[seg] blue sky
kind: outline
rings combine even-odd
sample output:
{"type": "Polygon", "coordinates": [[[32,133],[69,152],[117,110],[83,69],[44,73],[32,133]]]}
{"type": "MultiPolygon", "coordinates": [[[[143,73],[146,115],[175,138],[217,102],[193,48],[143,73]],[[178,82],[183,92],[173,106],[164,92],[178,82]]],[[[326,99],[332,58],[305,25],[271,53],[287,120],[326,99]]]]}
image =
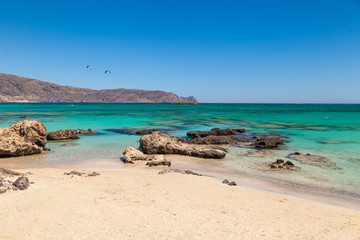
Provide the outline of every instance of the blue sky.
{"type": "Polygon", "coordinates": [[[108,88],[134,88],[171,91],[182,96],[194,95],[200,102],[297,102],[360,103],[360,0],[331,1],[316,0],[268,1],[263,0],[241,1],[210,1],[136,1],[32,1],[0,0],[0,72],[34,78],[59,84],[99,89],[108,88]],[[103,74],[106,69],[112,70],[111,76],[103,74]],[[85,69],[88,64],[95,68],[91,71],[85,69]]]}

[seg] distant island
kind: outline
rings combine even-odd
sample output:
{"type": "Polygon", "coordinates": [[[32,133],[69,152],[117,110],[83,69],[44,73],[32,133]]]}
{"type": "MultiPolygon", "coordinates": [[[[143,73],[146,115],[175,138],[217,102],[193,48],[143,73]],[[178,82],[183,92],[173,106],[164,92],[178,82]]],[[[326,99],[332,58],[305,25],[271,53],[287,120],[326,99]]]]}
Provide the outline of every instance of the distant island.
{"type": "Polygon", "coordinates": [[[58,103],[63,102],[70,103],[185,103],[185,104],[198,102],[193,96],[187,97],[181,97],[171,92],[142,90],[138,89],[126,89],[122,88],[118,89],[109,89],[97,90],[85,88],[80,88],[69,86],[63,86],[48,82],[7,74],[0,74],[0,102],[47,102],[58,103]]]}

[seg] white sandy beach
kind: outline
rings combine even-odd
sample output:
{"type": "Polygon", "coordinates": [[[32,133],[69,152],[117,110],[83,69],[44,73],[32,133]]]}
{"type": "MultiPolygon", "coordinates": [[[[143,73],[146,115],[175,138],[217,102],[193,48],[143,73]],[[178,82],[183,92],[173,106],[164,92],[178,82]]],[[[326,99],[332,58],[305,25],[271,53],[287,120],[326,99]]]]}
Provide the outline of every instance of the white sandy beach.
{"type": "Polygon", "coordinates": [[[348,239],[360,239],[360,210],[350,209],[281,194],[240,186],[233,187],[222,184],[220,179],[203,176],[185,175],[177,173],[157,175],[162,168],[149,169],[129,167],[131,168],[110,170],[98,169],[77,169],[88,173],[94,171],[100,172],[100,176],[90,177],[68,176],[63,173],[75,169],[22,169],[21,172],[33,172],[28,177],[33,183],[29,189],[21,191],[11,191],[1,195],[0,214],[2,221],[0,228],[0,239],[348,239]]]}

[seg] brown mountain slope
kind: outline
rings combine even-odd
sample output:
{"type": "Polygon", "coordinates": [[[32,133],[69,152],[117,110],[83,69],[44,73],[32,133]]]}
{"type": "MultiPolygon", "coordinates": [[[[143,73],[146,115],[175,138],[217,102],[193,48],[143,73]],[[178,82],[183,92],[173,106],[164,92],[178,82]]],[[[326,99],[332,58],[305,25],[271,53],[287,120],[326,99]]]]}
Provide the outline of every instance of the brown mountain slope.
{"type": "Polygon", "coordinates": [[[47,82],[6,74],[0,74],[0,102],[93,102],[116,103],[163,103],[186,102],[198,102],[193,96],[186,98],[177,96],[176,94],[170,92],[158,91],[151,91],[135,89],[112,89],[96,90],[84,88],[78,88],[70,86],[63,86],[47,82]]]}

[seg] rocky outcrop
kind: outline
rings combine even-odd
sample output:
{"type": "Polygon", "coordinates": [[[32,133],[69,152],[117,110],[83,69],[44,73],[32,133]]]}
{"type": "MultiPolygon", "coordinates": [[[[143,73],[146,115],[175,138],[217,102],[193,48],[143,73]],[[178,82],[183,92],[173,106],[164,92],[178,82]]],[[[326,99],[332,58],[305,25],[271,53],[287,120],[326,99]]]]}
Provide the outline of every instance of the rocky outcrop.
{"type": "Polygon", "coordinates": [[[278,149],[280,145],[282,145],[284,144],[283,141],[277,138],[270,138],[266,139],[259,139],[257,140],[249,146],[255,147],[257,149],[278,149]]]}
{"type": "Polygon", "coordinates": [[[63,130],[56,131],[52,132],[49,132],[47,135],[47,140],[52,141],[71,140],[75,139],[79,139],[79,137],[77,135],[89,134],[87,135],[94,134],[94,131],[91,129],[86,130],[84,129],[65,129],[63,130]]]}
{"type": "Polygon", "coordinates": [[[283,162],[285,161],[281,159],[277,159],[276,162],[274,162],[268,165],[269,168],[272,169],[281,169],[298,170],[302,168],[296,166],[290,161],[283,162]]]}
{"type": "Polygon", "coordinates": [[[41,122],[37,121],[31,121],[25,120],[11,125],[8,127],[0,129],[0,157],[10,157],[28,155],[34,154],[38,154],[46,150],[45,146],[47,142],[46,137],[46,128],[41,122]]]}
{"type": "Polygon", "coordinates": [[[154,156],[148,163],[145,164],[148,165],[149,167],[158,166],[165,166],[169,167],[171,166],[171,162],[166,159],[163,155],[158,155],[154,156]]]}
{"type": "Polygon", "coordinates": [[[196,138],[202,138],[210,136],[234,136],[240,133],[244,133],[245,131],[245,129],[232,129],[228,128],[224,129],[214,128],[209,131],[191,131],[187,132],[187,136],[193,139],[196,138]]]}
{"type": "Polygon", "coordinates": [[[150,91],[135,89],[110,89],[96,90],[84,88],[80,88],[69,86],[63,86],[47,82],[6,74],[0,74],[0,102],[80,102],[93,102],[116,103],[157,103],[190,102],[197,103],[197,100],[193,97],[180,97],[173,93],[161,91],[150,91]]]}
{"type": "Polygon", "coordinates": [[[145,155],[145,154],[138,150],[132,147],[127,147],[123,153],[123,162],[126,163],[133,163],[133,161],[137,161],[140,160],[144,161],[145,160],[149,160],[148,156],[145,155]]]}
{"type": "Polygon", "coordinates": [[[142,136],[140,139],[140,149],[146,154],[176,154],[185,155],[203,158],[211,158],[220,159],[225,157],[226,153],[226,149],[216,146],[200,145],[185,143],[178,138],[172,137],[167,134],[159,132],[154,132],[151,134],[142,136]]]}
{"type": "Polygon", "coordinates": [[[293,153],[295,154],[291,154],[288,156],[291,160],[292,159],[302,162],[300,163],[311,165],[320,167],[336,169],[340,169],[336,164],[330,161],[326,157],[317,155],[305,154],[297,152],[293,153]]]}

